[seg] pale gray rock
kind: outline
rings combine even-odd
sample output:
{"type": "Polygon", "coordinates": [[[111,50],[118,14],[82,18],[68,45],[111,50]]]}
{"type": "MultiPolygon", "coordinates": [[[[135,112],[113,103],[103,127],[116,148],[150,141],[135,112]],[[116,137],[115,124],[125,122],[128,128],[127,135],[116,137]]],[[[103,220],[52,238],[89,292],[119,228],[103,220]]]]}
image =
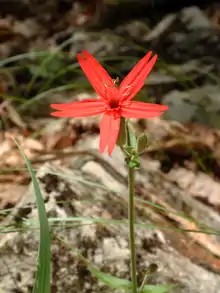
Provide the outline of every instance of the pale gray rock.
{"type": "MultiPolygon", "coordinates": [[[[101,157],[95,152],[89,151],[82,153],[83,146],[91,145],[91,137],[78,145],[81,151],[73,157],[71,170],[66,168],[46,164],[40,168],[37,174],[45,201],[48,216],[65,218],[76,217],[115,219],[127,219],[126,186],[125,166],[119,149],[115,151],[112,159],[101,157]],[[114,165],[117,159],[117,167],[114,165]]],[[[84,255],[87,259],[101,270],[122,278],[129,279],[129,255],[128,230],[127,225],[116,225],[105,223],[91,223],[88,218],[87,224],[75,223],[66,228],[63,222],[52,228],[53,239],[52,244],[52,291],[57,293],[66,292],[74,293],[79,292],[85,293],[92,292],[119,292],[108,288],[90,274],[86,266],[71,249],[58,240],[56,236],[64,238],[69,245],[84,255]]],[[[158,220],[162,220],[162,215],[156,213],[156,211],[138,204],[136,208],[137,223],[145,223],[147,227],[136,228],[136,239],[139,281],[143,279],[146,268],[152,263],[156,263],[159,267],[158,271],[148,278],[150,284],[163,284],[172,283],[178,285],[169,293],[219,293],[220,283],[220,276],[211,272],[195,263],[185,257],[173,247],[165,230],[152,229],[147,226],[158,220]]],[[[26,293],[31,291],[36,264],[38,240],[38,233],[34,230],[29,229],[22,233],[4,234],[0,236],[0,282],[2,291],[9,293],[19,292],[26,293]]],[[[196,205],[196,201],[172,184],[165,180],[158,168],[150,160],[145,158],[142,162],[143,167],[137,174],[137,181],[142,198],[152,199],[153,194],[157,194],[158,199],[166,199],[167,204],[172,202],[173,207],[178,209],[183,204],[192,206],[193,202],[194,216],[199,221],[201,214],[201,206],[203,211],[202,217],[207,224],[206,219],[212,211],[209,207],[204,208],[204,204],[196,205]]],[[[15,209],[1,225],[12,223],[22,215],[21,224],[27,227],[28,221],[37,217],[37,212],[34,203],[33,188],[30,189],[15,209]]],[[[215,220],[220,225],[220,218],[215,216],[215,220]]],[[[209,225],[213,224],[213,219],[209,220],[209,225]]]]}
{"type": "Polygon", "coordinates": [[[183,23],[186,23],[187,27],[189,30],[204,29],[210,29],[212,28],[212,24],[211,22],[204,12],[196,6],[192,6],[190,7],[189,7],[182,9],[181,14],[183,23]]]}
{"type": "Polygon", "coordinates": [[[176,90],[170,92],[164,96],[164,103],[169,105],[169,110],[164,117],[184,123],[191,122],[197,122],[205,124],[210,126],[220,128],[220,86],[204,86],[198,88],[183,92],[176,90]]]}

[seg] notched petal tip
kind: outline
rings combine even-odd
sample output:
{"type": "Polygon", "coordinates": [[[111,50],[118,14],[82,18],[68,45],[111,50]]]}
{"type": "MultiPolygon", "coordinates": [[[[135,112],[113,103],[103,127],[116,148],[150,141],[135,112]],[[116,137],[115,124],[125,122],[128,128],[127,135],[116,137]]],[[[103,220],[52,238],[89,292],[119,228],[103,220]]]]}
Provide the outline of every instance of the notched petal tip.
{"type": "Polygon", "coordinates": [[[105,84],[108,83],[109,85],[113,85],[113,82],[111,78],[107,72],[95,58],[90,53],[83,49],[82,54],[83,55],[77,54],[76,55],[76,56],[81,67],[94,89],[100,98],[104,101],[106,101],[106,89],[105,84]]]}
{"type": "Polygon", "coordinates": [[[152,61],[153,58],[156,59],[158,58],[158,54],[154,54],[151,59],[152,61]]]}
{"type": "Polygon", "coordinates": [[[151,71],[158,57],[156,53],[151,59],[152,53],[152,51],[150,51],[136,64],[130,72],[125,78],[122,82],[119,88],[119,90],[123,97],[122,100],[125,101],[133,99],[133,98],[139,91],[144,85],[144,82],[147,77],[151,71]]]}
{"type": "Polygon", "coordinates": [[[61,112],[56,111],[58,112],[53,112],[49,115],[56,117],[69,117],[67,115],[65,116],[64,112],[60,111],[61,112]]]}
{"type": "Polygon", "coordinates": [[[80,65],[83,66],[81,65],[82,63],[83,62],[86,60],[84,58],[81,54],[77,53],[76,56],[77,59],[80,65]]]}
{"type": "Polygon", "coordinates": [[[163,112],[168,110],[169,107],[166,105],[159,105],[160,107],[160,111],[164,111],[163,112]]]}
{"type": "Polygon", "coordinates": [[[86,50],[82,50],[82,55],[83,55],[85,59],[89,59],[89,58],[93,59],[94,57],[86,50]]]}

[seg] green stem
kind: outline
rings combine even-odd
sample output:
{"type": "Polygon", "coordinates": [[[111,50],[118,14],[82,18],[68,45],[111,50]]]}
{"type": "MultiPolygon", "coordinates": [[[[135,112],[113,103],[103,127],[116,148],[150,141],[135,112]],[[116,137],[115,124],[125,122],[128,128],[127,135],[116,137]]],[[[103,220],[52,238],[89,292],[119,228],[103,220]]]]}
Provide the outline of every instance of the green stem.
{"type": "Polygon", "coordinates": [[[135,180],[134,175],[134,168],[131,163],[132,163],[132,153],[130,153],[124,148],[122,147],[130,147],[132,146],[131,137],[130,130],[129,132],[128,120],[124,120],[124,129],[125,133],[121,135],[123,136],[121,137],[125,137],[125,146],[120,145],[121,149],[125,155],[126,157],[126,161],[128,168],[128,187],[129,193],[128,206],[128,210],[129,232],[129,242],[130,246],[131,264],[131,273],[132,289],[132,293],[137,293],[138,289],[137,288],[137,280],[136,259],[135,239],[134,222],[134,217],[135,219],[134,210],[134,184],[135,180]]]}
{"type": "Polygon", "coordinates": [[[137,293],[137,283],[136,264],[136,256],[135,243],[134,224],[134,168],[130,168],[130,166],[128,171],[129,183],[129,204],[128,208],[129,222],[130,245],[131,261],[131,269],[132,287],[132,293],[137,293]]]}

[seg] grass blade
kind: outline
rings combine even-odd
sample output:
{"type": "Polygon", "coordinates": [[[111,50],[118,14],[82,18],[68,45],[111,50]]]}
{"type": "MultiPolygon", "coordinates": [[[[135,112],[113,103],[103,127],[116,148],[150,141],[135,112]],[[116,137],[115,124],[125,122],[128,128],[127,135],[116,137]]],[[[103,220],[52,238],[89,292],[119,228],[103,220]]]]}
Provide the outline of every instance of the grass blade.
{"type": "Polygon", "coordinates": [[[34,189],[34,193],[36,198],[36,202],[38,210],[39,221],[40,227],[40,241],[38,253],[37,268],[34,287],[33,289],[33,293],[50,293],[50,279],[51,263],[50,240],[50,234],[48,221],[45,207],[43,198],[40,189],[39,185],[37,181],[35,173],[29,160],[15,139],[13,139],[17,145],[26,162],[29,172],[31,176],[34,189]]]}

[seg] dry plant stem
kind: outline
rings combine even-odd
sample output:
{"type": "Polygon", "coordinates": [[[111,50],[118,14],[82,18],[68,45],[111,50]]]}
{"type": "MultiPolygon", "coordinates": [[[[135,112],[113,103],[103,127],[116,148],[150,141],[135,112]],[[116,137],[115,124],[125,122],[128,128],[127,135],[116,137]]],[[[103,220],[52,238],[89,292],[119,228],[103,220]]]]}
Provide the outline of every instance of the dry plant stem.
{"type": "Polygon", "coordinates": [[[136,263],[136,254],[135,243],[134,224],[134,216],[135,218],[134,211],[134,168],[129,167],[128,173],[129,181],[129,203],[128,207],[129,223],[130,244],[131,264],[131,268],[132,288],[132,293],[137,293],[137,282],[136,263]]]}

